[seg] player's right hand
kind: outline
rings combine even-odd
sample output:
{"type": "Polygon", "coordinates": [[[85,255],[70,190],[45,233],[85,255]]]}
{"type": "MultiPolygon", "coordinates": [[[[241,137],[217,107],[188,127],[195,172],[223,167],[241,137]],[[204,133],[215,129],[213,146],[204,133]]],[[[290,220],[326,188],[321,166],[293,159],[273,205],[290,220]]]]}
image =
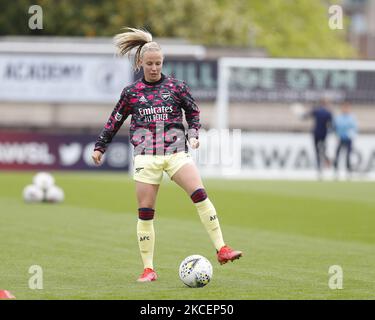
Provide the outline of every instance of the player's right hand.
{"type": "Polygon", "coordinates": [[[96,165],[99,165],[100,164],[102,159],[103,153],[97,150],[93,152],[92,157],[93,160],[96,165]]]}

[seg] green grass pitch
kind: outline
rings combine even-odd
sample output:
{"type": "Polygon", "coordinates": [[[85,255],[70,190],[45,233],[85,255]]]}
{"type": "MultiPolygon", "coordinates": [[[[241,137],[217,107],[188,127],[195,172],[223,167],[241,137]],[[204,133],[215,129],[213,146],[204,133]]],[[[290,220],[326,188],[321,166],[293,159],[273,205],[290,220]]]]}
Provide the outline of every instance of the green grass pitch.
{"type": "Polygon", "coordinates": [[[159,277],[157,282],[143,284],[135,281],[143,269],[136,239],[137,205],[135,200],[134,183],[126,174],[90,173],[55,173],[56,183],[65,190],[66,200],[61,204],[25,204],[21,197],[23,187],[31,182],[33,173],[0,172],[0,289],[8,290],[19,299],[268,299],[375,299],[375,184],[366,182],[312,182],[205,180],[205,187],[217,210],[225,240],[231,246],[244,252],[243,259],[221,266],[217,263],[215,251],[190,199],[178,186],[166,180],[162,183],[157,201],[155,221],[156,239],[154,264],[159,277]],[[212,262],[214,273],[212,281],[204,288],[191,289],[185,286],[178,278],[178,265],[185,257],[192,254],[202,254],[212,262]],[[331,275],[327,272],[333,264],[343,268],[343,290],[331,290],[327,284],[331,275]],[[28,284],[30,276],[29,267],[37,264],[43,268],[43,290],[31,290],[28,284]]]}

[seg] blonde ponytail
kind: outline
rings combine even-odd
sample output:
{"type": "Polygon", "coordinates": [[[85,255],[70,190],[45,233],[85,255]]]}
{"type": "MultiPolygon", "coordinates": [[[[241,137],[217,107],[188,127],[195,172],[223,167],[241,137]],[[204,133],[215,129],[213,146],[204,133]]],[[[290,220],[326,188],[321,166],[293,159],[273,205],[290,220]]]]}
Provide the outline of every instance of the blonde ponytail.
{"type": "Polygon", "coordinates": [[[160,46],[155,42],[152,41],[152,35],[147,30],[143,30],[139,29],[126,27],[125,29],[131,30],[130,32],[126,32],[118,34],[114,37],[114,43],[117,48],[117,54],[121,56],[128,55],[129,57],[131,49],[137,48],[134,59],[134,69],[137,71],[141,68],[141,59],[145,51],[152,50],[156,51],[161,50],[160,46]]]}

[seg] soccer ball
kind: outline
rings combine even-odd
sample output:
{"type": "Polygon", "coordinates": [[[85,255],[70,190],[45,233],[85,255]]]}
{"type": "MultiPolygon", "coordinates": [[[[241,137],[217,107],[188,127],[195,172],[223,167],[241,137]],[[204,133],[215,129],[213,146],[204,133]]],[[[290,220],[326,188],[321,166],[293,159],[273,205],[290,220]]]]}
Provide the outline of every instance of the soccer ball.
{"type": "Polygon", "coordinates": [[[35,185],[44,191],[53,186],[55,183],[54,177],[49,173],[45,172],[39,172],[34,176],[33,181],[34,185],[35,185]]]}
{"type": "Polygon", "coordinates": [[[61,188],[55,185],[55,179],[50,173],[46,172],[38,172],[33,178],[33,184],[25,187],[23,191],[23,197],[26,202],[39,202],[58,203],[63,201],[65,197],[64,192],[61,188]]]}
{"type": "Polygon", "coordinates": [[[39,202],[43,201],[44,195],[44,193],[42,189],[35,185],[31,184],[31,185],[26,186],[23,191],[23,198],[25,202],[33,203],[34,202],[39,202]]]}
{"type": "Polygon", "coordinates": [[[213,272],[212,266],[210,262],[204,257],[200,255],[191,255],[184,259],[181,263],[179,269],[179,274],[180,278],[184,284],[188,286],[193,288],[202,287],[208,284],[212,278],[213,272]]]}
{"type": "Polygon", "coordinates": [[[53,185],[46,190],[45,197],[45,201],[54,203],[61,202],[64,200],[64,194],[63,190],[59,187],[55,185],[53,185]]]}

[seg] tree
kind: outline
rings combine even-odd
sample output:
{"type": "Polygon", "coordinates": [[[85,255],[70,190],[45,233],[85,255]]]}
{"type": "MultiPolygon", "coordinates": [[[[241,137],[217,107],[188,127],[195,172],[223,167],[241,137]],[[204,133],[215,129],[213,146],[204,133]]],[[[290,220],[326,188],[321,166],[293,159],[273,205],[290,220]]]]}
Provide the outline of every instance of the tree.
{"type": "Polygon", "coordinates": [[[301,0],[295,1],[285,0],[287,1],[268,0],[266,6],[262,0],[249,0],[248,12],[254,22],[254,26],[256,34],[256,45],[266,48],[271,56],[282,57],[309,57],[342,58],[353,57],[355,53],[353,48],[348,45],[345,40],[345,32],[338,30],[331,30],[328,25],[328,6],[320,1],[301,0]]]}
{"type": "Polygon", "coordinates": [[[273,57],[309,57],[342,58],[353,57],[355,53],[345,40],[345,31],[332,30],[328,28],[328,5],[331,0],[282,0],[204,0],[90,0],[13,0],[11,5],[0,4],[0,35],[33,35],[68,36],[99,36],[110,37],[120,32],[122,27],[126,26],[147,28],[156,37],[174,37],[185,38],[195,43],[211,46],[262,47],[273,57]],[[28,25],[28,7],[34,4],[40,5],[43,9],[43,30],[29,30],[28,25]]]}

